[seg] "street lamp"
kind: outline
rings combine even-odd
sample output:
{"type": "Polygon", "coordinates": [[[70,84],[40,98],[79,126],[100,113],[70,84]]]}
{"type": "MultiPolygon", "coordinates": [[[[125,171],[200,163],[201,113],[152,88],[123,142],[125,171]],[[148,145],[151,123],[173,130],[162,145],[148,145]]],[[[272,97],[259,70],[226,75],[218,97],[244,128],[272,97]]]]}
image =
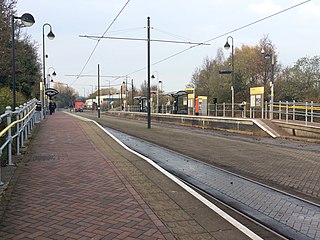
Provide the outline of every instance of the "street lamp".
{"type": "MultiPolygon", "coordinates": [[[[159,99],[160,97],[160,102],[162,102],[162,92],[163,84],[161,80],[160,81],[159,79],[158,84],[160,84],[160,92],[159,94],[158,87],[157,85],[157,94],[158,94],[157,98],[158,106],[159,104],[159,99]]],[[[162,110],[161,110],[163,114],[163,102],[161,106],[160,104],[162,110]]]]}
{"type": "MultiPolygon", "coordinates": [[[[157,101],[156,110],[157,108],[156,112],[159,113],[159,84],[161,81],[159,79],[159,75],[158,71],[153,72],[156,73],[157,73],[157,79],[158,77],[157,82],[157,91],[156,93],[157,101]]],[[[153,74],[151,77],[151,79],[156,79],[155,75],[153,74]]]]}
{"type": "Polygon", "coordinates": [[[123,81],[120,89],[121,93],[121,112],[123,109],[124,111],[126,107],[127,91],[127,85],[125,81],[123,81]],[[123,100],[123,92],[125,92],[125,96],[123,100]]]}
{"type": "Polygon", "coordinates": [[[45,97],[44,98],[46,83],[45,66],[45,60],[46,56],[45,51],[45,35],[44,30],[45,32],[45,26],[49,26],[50,28],[50,30],[47,36],[49,40],[53,40],[55,37],[55,35],[53,34],[51,25],[49,23],[45,23],[44,25],[43,23],[43,96],[42,100],[44,111],[44,117],[45,115],[45,105],[44,101],[45,97]]]}
{"type": "Polygon", "coordinates": [[[274,94],[274,67],[275,63],[274,54],[274,48],[272,44],[268,43],[265,44],[268,45],[271,47],[271,53],[266,53],[263,47],[261,50],[261,54],[263,54],[266,60],[267,59],[271,59],[271,73],[270,80],[271,78],[270,84],[271,90],[270,107],[270,118],[272,121],[273,117],[273,112],[274,94]]]}
{"type": "Polygon", "coordinates": [[[232,36],[228,36],[226,42],[224,46],[224,47],[227,51],[230,47],[230,43],[229,45],[228,39],[231,38],[232,47],[231,51],[232,59],[232,84],[231,88],[232,94],[232,117],[234,117],[234,92],[235,80],[234,63],[234,41],[232,36]]]}
{"type": "Polygon", "coordinates": [[[15,50],[15,21],[13,20],[18,19],[20,19],[24,27],[31,27],[35,22],[34,18],[31,14],[27,13],[25,13],[20,17],[19,17],[12,15],[11,21],[12,27],[12,66],[13,84],[13,109],[15,112],[16,102],[16,75],[15,50]]]}
{"type": "Polygon", "coordinates": [[[147,109],[147,128],[150,129],[151,127],[151,111],[150,106],[151,108],[150,101],[150,72],[151,62],[150,43],[151,39],[150,38],[150,28],[151,30],[150,23],[150,17],[147,17],[147,82],[147,109]]]}
{"type": "MultiPolygon", "coordinates": [[[[53,67],[49,67],[48,70],[48,77],[51,77],[51,74],[49,73],[50,69],[54,69],[53,70],[52,76],[55,77],[57,75],[54,68],[53,67]]],[[[50,82],[53,82],[53,78],[52,77],[49,83],[48,81],[48,86],[50,89],[50,82]]]]}

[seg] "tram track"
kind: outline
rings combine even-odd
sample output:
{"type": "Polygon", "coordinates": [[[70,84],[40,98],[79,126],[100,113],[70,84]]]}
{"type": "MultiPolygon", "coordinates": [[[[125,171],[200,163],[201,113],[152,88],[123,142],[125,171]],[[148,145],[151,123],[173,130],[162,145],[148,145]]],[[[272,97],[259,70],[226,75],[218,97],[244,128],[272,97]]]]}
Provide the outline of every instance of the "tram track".
{"type": "Polygon", "coordinates": [[[218,207],[229,214],[232,217],[243,224],[250,229],[255,229],[255,232],[264,239],[285,239],[283,240],[289,239],[284,236],[263,224],[259,222],[247,215],[234,208],[229,205],[218,199],[194,185],[179,178],[182,181],[200,194],[218,207]]]}
{"type": "Polygon", "coordinates": [[[156,145],[114,130],[108,129],[107,130],[129,148],[134,150],[150,159],[167,171],[195,187],[235,209],[269,228],[290,239],[312,239],[305,234],[299,231],[297,227],[291,226],[291,222],[295,222],[295,216],[307,218],[310,211],[314,211],[313,216],[317,216],[320,212],[320,207],[284,193],[260,184],[249,179],[234,174],[222,169],[210,165],[156,145]],[[291,213],[285,213],[282,209],[285,209],[291,213]],[[300,211],[299,207],[304,208],[303,212],[300,211]],[[282,218],[287,218],[288,222],[282,218]]]}

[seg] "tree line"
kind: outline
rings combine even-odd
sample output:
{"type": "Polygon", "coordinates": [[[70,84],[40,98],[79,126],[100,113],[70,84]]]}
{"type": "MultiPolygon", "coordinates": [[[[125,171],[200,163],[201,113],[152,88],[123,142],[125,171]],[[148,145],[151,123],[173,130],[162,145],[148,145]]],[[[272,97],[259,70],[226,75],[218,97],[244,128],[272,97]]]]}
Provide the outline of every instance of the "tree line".
{"type": "MultiPolygon", "coordinates": [[[[234,55],[235,80],[234,84],[235,98],[235,103],[250,102],[250,88],[255,87],[265,87],[265,101],[270,101],[271,63],[271,59],[266,57],[261,52],[262,48],[267,53],[273,54],[274,60],[274,88],[275,90],[274,101],[309,101],[320,102],[320,56],[308,57],[310,56],[303,57],[297,60],[294,65],[285,67],[280,64],[276,47],[266,35],[254,46],[243,45],[239,48],[235,48],[234,55]]],[[[231,55],[225,59],[224,52],[221,47],[213,59],[206,57],[201,66],[195,69],[188,87],[195,87],[196,91],[196,95],[201,95],[208,96],[209,103],[212,103],[215,97],[219,102],[231,102],[231,91],[232,79],[231,75],[219,74],[219,70],[231,70],[231,64],[232,62],[231,55]]]]}
{"type": "MultiPolygon", "coordinates": [[[[16,51],[16,56],[15,60],[16,64],[16,79],[17,101],[18,106],[31,98],[39,96],[39,83],[41,80],[41,65],[40,65],[37,53],[37,45],[30,37],[22,32],[23,27],[19,21],[14,21],[14,28],[15,30],[14,35],[16,51]]],[[[12,67],[13,63],[12,54],[12,49],[13,45],[12,40],[12,29],[11,22],[12,16],[16,16],[16,9],[17,0],[0,0],[0,9],[1,13],[0,18],[0,93],[0,112],[4,111],[5,106],[12,105],[12,88],[13,84],[12,67]]]]}

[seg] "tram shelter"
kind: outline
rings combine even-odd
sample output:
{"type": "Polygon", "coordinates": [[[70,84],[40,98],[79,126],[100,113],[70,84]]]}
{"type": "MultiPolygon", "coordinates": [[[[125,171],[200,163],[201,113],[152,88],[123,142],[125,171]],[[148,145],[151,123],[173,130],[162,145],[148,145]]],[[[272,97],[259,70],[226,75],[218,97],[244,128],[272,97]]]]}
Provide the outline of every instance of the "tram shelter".
{"type": "Polygon", "coordinates": [[[188,114],[188,92],[183,90],[182,90],[175,93],[171,94],[174,100],[173,109],[173,114],[188,114]]]}

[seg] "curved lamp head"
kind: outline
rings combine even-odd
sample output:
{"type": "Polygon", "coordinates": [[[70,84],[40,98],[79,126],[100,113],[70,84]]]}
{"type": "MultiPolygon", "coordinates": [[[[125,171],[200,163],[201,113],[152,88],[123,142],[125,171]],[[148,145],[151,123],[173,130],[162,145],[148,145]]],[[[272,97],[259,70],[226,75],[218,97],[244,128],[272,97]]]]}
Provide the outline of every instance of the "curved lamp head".
{"type": "Polygon", "coordinates": [[[224,47],[227,51],[230,47],[230,44],[228,42],[228,40],[224,46],[224,47]]]}
{"type": "Polygon", "coordinates": [[[34,18],[31,14],[27,13],[25,13],[20,17],[22,18],[20,18],[22,22],[25,27],[31,27],[35,22],[34,18]]]}
{"type": "Polygon", "coordinates": [[[261,54],[265,54],[265,51],[263,47],[261,50],[261,54]]]}
{"type": "Polygon", "coordinates": [[[51,30],[50,31],[47,36],[50,40],[52,40],[56,37],[55,36],[51,30]]]}

